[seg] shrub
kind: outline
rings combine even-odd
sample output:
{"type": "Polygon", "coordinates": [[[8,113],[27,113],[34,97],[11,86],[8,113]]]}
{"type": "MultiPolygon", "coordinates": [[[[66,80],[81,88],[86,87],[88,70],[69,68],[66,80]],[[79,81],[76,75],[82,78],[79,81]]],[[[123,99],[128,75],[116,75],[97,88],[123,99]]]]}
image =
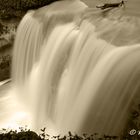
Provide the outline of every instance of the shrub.
{"type": "Polygon", "coordinates": [[[58,0],[0,0],[0,18],[4,19],[15,18],[22,18],[24,14],[25,14],[27,10],[32,9],[36,9],[40,7],[44,6],[56,1],[60,1],[58,0]]]}

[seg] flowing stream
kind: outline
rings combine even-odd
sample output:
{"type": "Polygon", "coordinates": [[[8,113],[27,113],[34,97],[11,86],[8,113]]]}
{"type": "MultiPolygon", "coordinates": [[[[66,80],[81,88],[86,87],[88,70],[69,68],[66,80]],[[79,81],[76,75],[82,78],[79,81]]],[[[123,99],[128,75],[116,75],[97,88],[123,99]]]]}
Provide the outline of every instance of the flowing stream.
{"type": "Polygon", "coordinates": [[[65,133],[69,131],[80,133],[86,132],[91,133],[96,132],[110,134],[119,134],[123,129],[127,120],[127,115],[133,99],[140,91],[140,35],[140,19],[136,17],[123,16],[123,8],[118,8],[104,11],[94,8],[88,8],[88,6],[78,0],[68,0],[52,3],[51,5],[43,7],[35,11],[29,11],[22,20],[18,28],[14,47],[13,58],[12,81],[11,86],[6,96],[10,97],[6,101],[5,113],[2,117],[6,120],[1,121],[2,126],[10,126],[29,125],[33,130],[38,130],[43,127],[48,126],[51,132],[65,133]]]}

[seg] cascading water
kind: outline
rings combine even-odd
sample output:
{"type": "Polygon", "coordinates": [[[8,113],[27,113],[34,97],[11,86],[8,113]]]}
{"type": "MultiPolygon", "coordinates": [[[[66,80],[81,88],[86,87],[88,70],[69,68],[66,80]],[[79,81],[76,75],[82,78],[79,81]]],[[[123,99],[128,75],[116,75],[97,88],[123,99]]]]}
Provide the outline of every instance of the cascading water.
{"type": "Polygon", "coordinates": [[[139,57],[140,53],[140,39],[138,35],[140,31],[136,25],[140,24],[139,18],[120,16],[121,10],[113,10],[110,12],[102,12],[99,10],[89,8],[83,3],[78,0],[68,0],[66,1],[59,1],[35,11],[31,11],[27,13],[19,25],[15,42],[13,60],[13,82],[11,91],[13,91],[18,100],[24,107],[25,112],[29,112],[29,118],[24,118],[33,129],[39,129],[45,126],[49,127],[60,133],[71,131],[76,132],[86,132],[90,133],[97,132],[102,133],[117,134],[121,132],[127,119],[128,110],[135,95],[139,93],[140,83],[139,77],[140,67],[140,61],[139,57]]]}

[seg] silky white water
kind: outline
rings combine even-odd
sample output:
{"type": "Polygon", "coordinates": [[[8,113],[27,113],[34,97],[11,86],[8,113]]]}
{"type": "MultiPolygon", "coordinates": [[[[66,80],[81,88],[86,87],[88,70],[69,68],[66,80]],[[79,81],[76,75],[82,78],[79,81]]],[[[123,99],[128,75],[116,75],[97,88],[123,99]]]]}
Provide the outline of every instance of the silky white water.
{"type": "Polygon", "coordinates": [[[123,16],[122,9],[116,9],[111,11],[101,12],[100,10],[93,8],[89,8],[83,3],[78,0],[73,1],[67,0],[69,1],[59,1],[35,11],[29,11],[22,20],[18,28],[14,47],[13,58],[12,81],[12,85],[9,92],[12,102],[14,102],[14,107],[8,107],[9,110],[13,109],[15,111],[11,113],[10,118],[17,113],[16,119],[8,121],[10,119],[6,115],[4,123],[11,124],[13,123],[18,126],[21,124],[29,125],[32,129],[37,130],[46,126],[54,132],[63,133],[70,131],[78,133],[86,132],[91,133],[97,132],[101,133],[118,134],[122,131],[127,121],[128,110],[134,97],[139,93],[140,89],[140,58],[140,36],[139,38],[140,29],[138,25],[140,25],[140,20],[136,17],[123,16]]]}

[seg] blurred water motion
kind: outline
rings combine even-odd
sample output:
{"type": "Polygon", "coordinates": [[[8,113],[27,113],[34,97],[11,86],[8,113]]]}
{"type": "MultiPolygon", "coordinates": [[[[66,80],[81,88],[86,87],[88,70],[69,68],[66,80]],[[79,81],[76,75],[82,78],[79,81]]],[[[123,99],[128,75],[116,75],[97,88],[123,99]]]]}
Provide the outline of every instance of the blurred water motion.
{"type": "Polygon", "coordinates": [[[14,102],[18,102],[20,108],[14,111],[18,113],[23,111],[26,115],[18,119],[14,120],[19,126],[20,122],[29,124],[33,129],[37,130],[45,126],[45,125],[51,128],[51,130],[61,133],[70,131],[80,133],[85,132],[92,133],[94,132],[114,134],[119,134],[123,129],[127,120],[128,111],[134,96],[138,94],[140,90],[140,74],[140,39],[139,37],[140,29],[138,25],[140,25],[140,20],[138,17],[134,17],[123,15],[123,9],[114,9],[110,11],[103,12],[95,8],[90,8],[78,0],[74,1],[60,1],[37,10],[28,12],[21,22],[18,28],[14,49],[12,86],[14,90],[9,91],[9,95],[13,97],[14,102]]]}

